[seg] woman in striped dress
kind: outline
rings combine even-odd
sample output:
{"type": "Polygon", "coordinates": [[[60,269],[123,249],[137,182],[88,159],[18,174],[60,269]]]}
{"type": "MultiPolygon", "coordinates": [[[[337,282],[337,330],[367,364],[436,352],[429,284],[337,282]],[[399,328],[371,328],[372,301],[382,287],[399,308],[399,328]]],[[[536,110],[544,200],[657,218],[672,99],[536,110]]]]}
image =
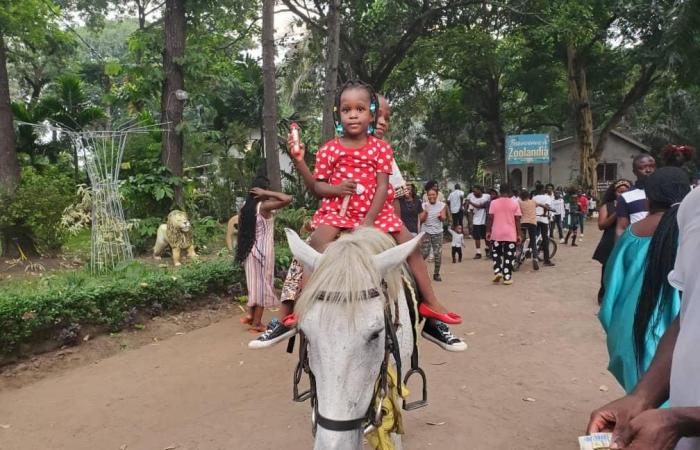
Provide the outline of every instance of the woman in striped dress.
{"type": "Polygon", "coordinates": [[[274,253],[274,219],[273,212],[288,205],[293,198],[285,194],[268,190],[270,181],[263,177],[258,177],[253,182],[253,186],[239,214],[239,229],[236,253],[236,261],[244,265],[248,294],[248,314],[241,319],[241,323],[250,325],[250,331],[254,333],[266,331],[261,321],[265,307],[270,307],[279,303],[273,285],[275,260],[274,253]]]}

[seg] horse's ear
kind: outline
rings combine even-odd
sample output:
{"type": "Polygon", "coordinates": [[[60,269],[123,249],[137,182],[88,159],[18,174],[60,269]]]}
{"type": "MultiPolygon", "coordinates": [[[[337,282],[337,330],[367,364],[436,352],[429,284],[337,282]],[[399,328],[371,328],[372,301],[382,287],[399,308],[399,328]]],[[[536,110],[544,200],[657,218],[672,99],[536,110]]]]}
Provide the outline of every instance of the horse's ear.
{"type": "Polygon", "coordinates": [[[285,227],[285,231],[290,249],[295,258],[301,262],[304,266],[312,272],[315,269],[318,262],[320,260],[321,254],[314,249],[305,242],[292,230],[285,227]]]}
{"type": "Polygon", "coordinates": [[[419,244],[425,233],[421,233],[409,241],[397,246],[391,248],[379,254],[372,257],[375,266],[383,277],[385,275],[390,271],[402,264],[410,254],[417,246],[419,244]]]}

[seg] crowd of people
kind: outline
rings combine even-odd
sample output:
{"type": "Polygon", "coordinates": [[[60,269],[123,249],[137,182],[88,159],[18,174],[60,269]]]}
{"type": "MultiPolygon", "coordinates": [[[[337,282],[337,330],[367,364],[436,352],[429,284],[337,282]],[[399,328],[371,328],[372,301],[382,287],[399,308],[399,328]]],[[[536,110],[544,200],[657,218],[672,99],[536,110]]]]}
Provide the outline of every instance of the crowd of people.
{"type": "MultiPolygon", "coordinates": [[[[442,250],[446,238],[450,243],[452,264],[461,264],[468,239],[474,241],[474,259],[490,259],[493,264],[493,283],[513,284],[514,263],[529,253],[534,270],[540,270],[540,254],[543,266],[555,266],[548,249],[556,231],[560,244],[577,246],[584,235],[584,225],[596,210],[598,227],[603,232],[593,256],[602,266],[598,301],[601,306],[599,318],[606,332],[611,371],[629,395],[592,413],[589,432],[615,430],[613,448],[673,449],[679,441],[681,450],[700,448],[700,382],[700,354],[695,349],[700,328],[700,291],[693,267],[693,258],[700,253],[700,188],[689,195],[691,182],[682,166],[692,160],[694,148],[669,145],[662,154],[663,166],[657,170],[654,157],[642,153],[633,160],[635,183],[623,179],[613,182],[597,204],[595,197],[574,187],[565,189],[537,183],[533,191],[512,189],[506,184],[488,189],[474,185],[466,195],[458,183],[445,199],[436,180],[428,181],[420,198],[415,185],[404,183],[389,144],[382,140],[390,125],[391,110],[387,101],[364,83],[351,81],[341,86],[335,104],[337,136],[319,148],[313,172],[304,162],[304,145],[289,135],[294,164],[309,191],[321,200],[309,228],[308,244],[320,253],[341,233],[362,226],[375,227],[393,236],[397,243],[404,243],[423,232],[422,244],[407,259],[419,296],[418,312],[424,320],[421,336],[448,351],[463,351],[467,344],[452,334],[449,325],[462,323],[461,316],[442,305],[431,284],[442,281],[442,250]],[[426,260],[432,257],[433,273],[431,281],[426,260]],[[654,409],[670,399],[669,408],[654,409]]],[[[298,325],[293,305],[309,274],[296,259],[292,262],[278,301],[272,287],[272,230],[273,212],[291,203],[288,195],[268,190],[265,179],[257,179],[241,211],[236,259],[245,266],[250,311],[240,321],[261,334],[248,345],[252,348],[266,348],[294,335],[298,325]],[[280,304],[280,315],[265,328],[261,322],[263,308],[280,304]]]]}

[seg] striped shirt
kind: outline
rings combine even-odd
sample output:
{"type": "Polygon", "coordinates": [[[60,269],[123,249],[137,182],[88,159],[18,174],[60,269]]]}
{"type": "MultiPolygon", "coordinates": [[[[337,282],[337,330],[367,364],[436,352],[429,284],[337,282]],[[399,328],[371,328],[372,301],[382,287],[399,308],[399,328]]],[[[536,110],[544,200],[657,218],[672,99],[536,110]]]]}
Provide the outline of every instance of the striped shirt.
{"type": "Polygon", "coordinates": [[[616,212],[618,218],[623,217],[627,218],[631,224],[639,221],[645,218],[648,214],[648,205],[645,190],[641,188],[636,188],[622,194],[617,203],[616,212]]]}

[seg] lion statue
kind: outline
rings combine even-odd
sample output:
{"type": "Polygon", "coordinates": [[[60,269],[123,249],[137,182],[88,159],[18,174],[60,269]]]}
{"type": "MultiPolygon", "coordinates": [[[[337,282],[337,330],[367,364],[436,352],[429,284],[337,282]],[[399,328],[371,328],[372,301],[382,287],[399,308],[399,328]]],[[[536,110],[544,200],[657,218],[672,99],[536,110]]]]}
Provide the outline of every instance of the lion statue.
{"type": "Polygon", "coordinates": [[[163,252],[167,247],[171,248],[173,261],[175,266],[181,266],[181,252],[185,249],[188,258],[194,258],[197,256],[194,249],[192,226],[186,213],[178,210],[173,210],[168,215],[166,224],[161,224],[157,231],[157,235],[153,253],[155,259],[160,260],[163,252]]]}
{"type": "Polygon", "coordinates": [[[237,236],[239,223],[239,215],[233,215],[229,220],[227,225],[227,229],[225,237],[226,247],[228,248],[229,252],[233,252],[234,244],[235,240],[237,236]]]}

